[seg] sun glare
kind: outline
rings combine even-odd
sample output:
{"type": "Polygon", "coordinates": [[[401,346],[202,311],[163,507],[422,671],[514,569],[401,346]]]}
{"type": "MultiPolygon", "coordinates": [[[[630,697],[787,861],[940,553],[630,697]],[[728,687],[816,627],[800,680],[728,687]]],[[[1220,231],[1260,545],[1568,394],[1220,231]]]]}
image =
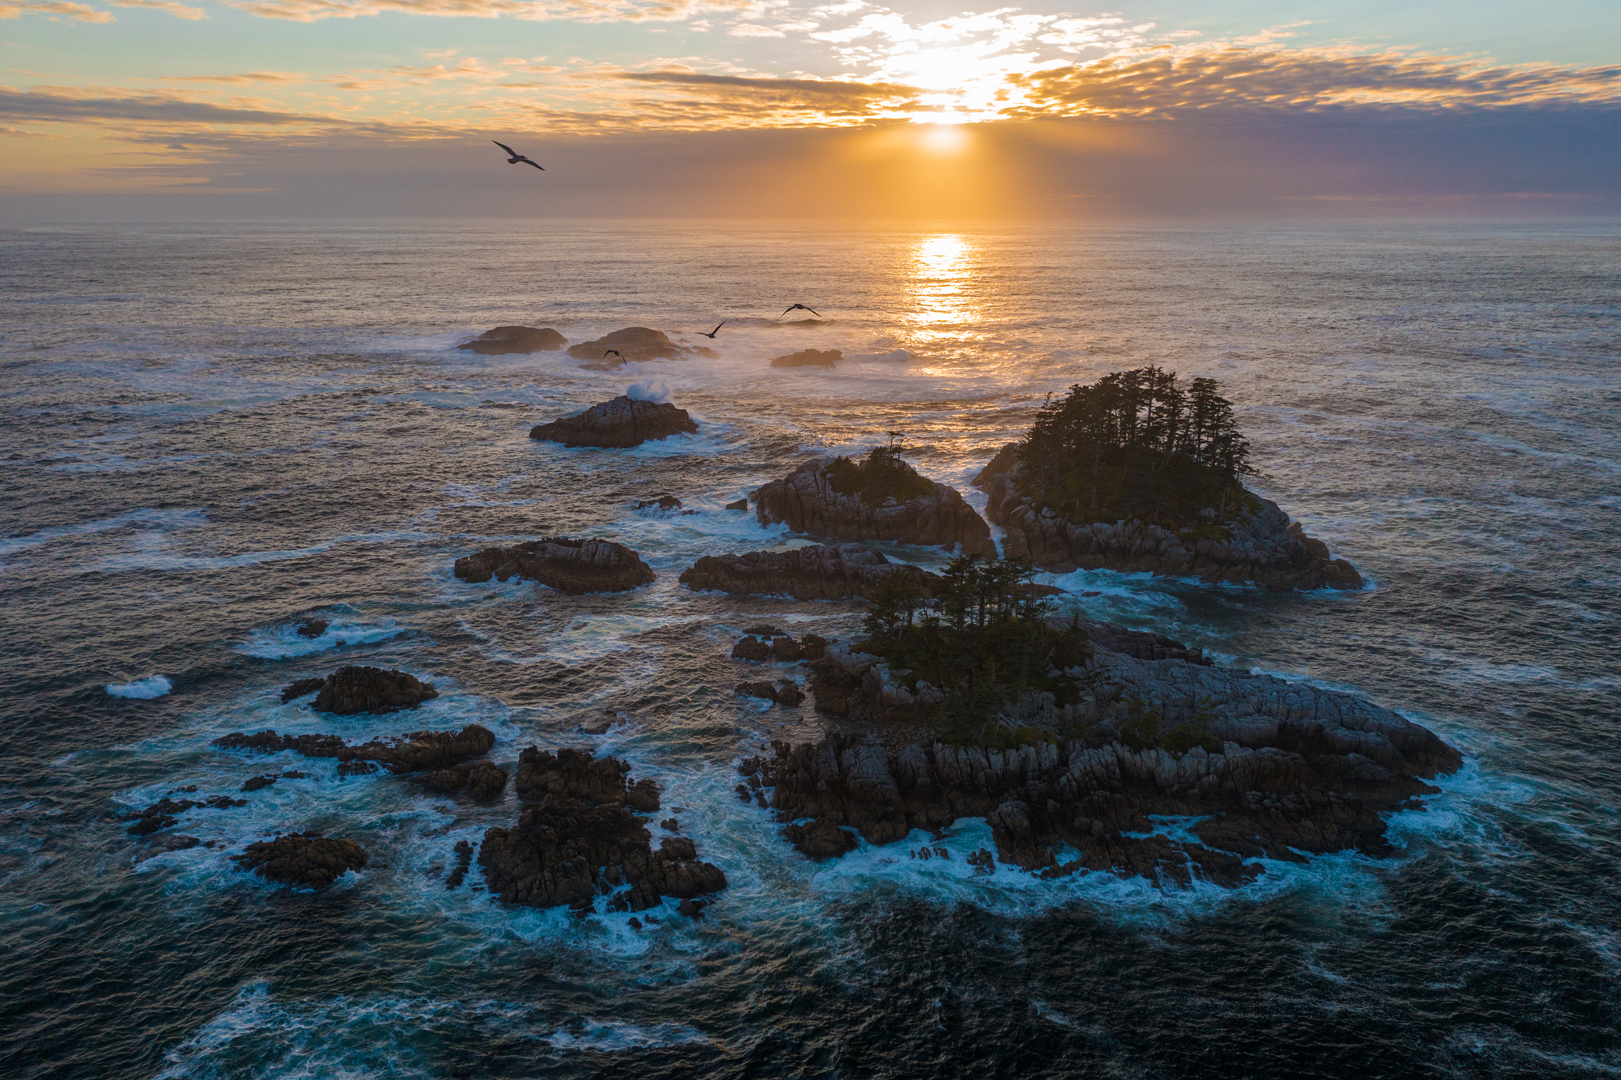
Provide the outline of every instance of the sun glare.
{"type": "Polygon", "coordinates": [[[925,147],[934,152],[955,152],[960,150],[966,145],[968,137],[960,118],[930,120],[923,122],[922,140],[925,147]]]}

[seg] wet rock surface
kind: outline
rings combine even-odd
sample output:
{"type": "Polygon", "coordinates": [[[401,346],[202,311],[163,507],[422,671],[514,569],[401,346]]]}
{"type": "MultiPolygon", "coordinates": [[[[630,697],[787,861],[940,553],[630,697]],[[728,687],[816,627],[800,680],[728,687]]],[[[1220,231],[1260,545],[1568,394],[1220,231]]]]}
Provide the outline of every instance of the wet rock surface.
{"type": "Polygon", "coordinates": [[[796,640],[777,629],[766,627],[748,632],[735,644],[731,654],[732,658],[760,662],[771,660],[782,662],[791,662],[820,659],[829,643],[828,639],[812,633],[806,634],[802,640],[796,640]]]}
{"type": "Polygon", "coordinates": [[[326,619],[312,618],[299,623],[296,627],[296,633],[305,638],[315,638],[321,636],[330,624],[326,619]]]}
{"type": "Polygon", "coordinates": [[[667,402],[659,403],[638,400],[622,395],[609,401],[594,405],[580,413],[533,427],[530,438],[558,442],[569,447],[630,448],[648,441],[662,440],[678,434],[696,434],[699,428],[686,411],[667,402]]]}
{"type": "Polygon", "coordinates": [[[450,768],[487,753],[494,746],[495,734],[480,725],[471,724],[458,731],[427,731],[411,732],[397,738],[350,745],[339,736],[328,734],[281,735],[271,729],[252,734],[233,733],[216,740],[213,745],[221,749],[272,752],[291,750],[308,757],[335,758],[340,761],[340,774],[375,772],[380,765],[394,774],[450,768]],[[370,764],[371,768],[343,769],[352,764],[370,764]]]}
{"type": "Polygon", "coordinates": [[[663,359],[685,360],[699,357],[715,358],[718,354],[708,347],[688,347],[676,343],[663,332],[644,327],[627,327],[610,333],[601,338],[571,346],[567,352],[571,357],[587,361],[581,366],[589,370],[613,370],[626,363],[645,362],[663,359]],[[608,355],[615,351],[619,356],[608,355]]]}
{"type": "Polygon", "coordinates": [[[802,600],[842,600],[872,596],[878,585],[893,572],[915,575],[922,584],[939,579],[916,567],[892,562],[880,553],[859,545],[814,545],[783,552],[755,552],[702,557],[677,580],[696,591],[713,590],[742,595],[786,595],[802,600]]]}
{"type": "Polygon", "coordinates": [[[422,779],[424,786],[438,794],[451,794],[464,791],[481,800],[495,799],[504,791],[508,778],[507,773],[489,761],[475,761],[429,772],[422,779]]]}
{"type": "MultiPolygon", "coordinates": [[[[1049,699],[1028,701],[1010,717],[1003,745],[949,745],[933,740],[884,745],[884,722],[911,715],[919,708],[877,658],[834,648],[814,666],[818,709],[869,721],[866,732],[835,733],[817,745],[774,744],[775,758],[750,760],[741,767],[751,784],[771,791],[769,802],[790,841],[811,857],[826,858],[837,841],[828,826],[853,829],[872,844],[893,843],[917,828],[938,832],[960,817],[985,817],[1003,862],[1052,876],[1088,869],[1185,885],[1194,877],[1224,885],[1238,885],[1262,872],[1248,857],[1299,861],[1304,854],[1356,850],[1376,857],[1389,852],[1383,815],[1439,790],[1424,781],[1458,769],[1462,756],[1433,733],[1382,707],[1351,695],[1176,658],[1146,659],[1105,648],[1098,641],[1091,695],[1059,710],[1049,699]],[[1161,835],[1149,815],[1198,817],[1189,840],[1161,835]],[[1193,735],[1191,750],[1170,746],[1179,732],[1193,735]],[[1061,864],[1054,852],[1066,844],[1080,857],[1061,864]],[[816,826],[791,825],[810,817],[816,826]]],[[[1142,646],[1142,651],[1177,651],[1156,642],[1142,646]]]]}
{"type": "Polygon", "coordinates": [[[774,368],[811,367],[832,368],[843,359],[842,352],[836,349],[825,350],[808,349],[774,358],[770,362],[770,366],[774,368]]]}
{"type": "Polygon", "coordinates": [[[571,595],[627,591],[655,581],[653,572],[634,550],[619,544],[599,539],[581,540],[557,537],[532,541],[507,548],[490,547],[455,561],[454,576],[470,583],[488,582],[491,578],[504,582],[514,577],[531,580],[571,595]]]}
{"type": "Polygon", "coordinates": [[[925,481],[930,492],[899,502],[892,499],[881,505],[871,505],[858,495],[837,492],[825,472],[834,459],[824,458],[805,463],[783,479],[770,482],[752,493],[757,519],[763,525],[784,523],[794,532],[846,541],[898,542],[960,550],[967,554],[994,556],[997,551],[985,521],[952,487],[925,481]]]}
{"type": "Polygon", "coordinates": [[[473,340],[457,346],[459,350],[469,351],[482,355],[529,354],[540,351],[559,351],[567,345],[567,339],[553,328],[540,328],[518,325],[503,325],[486,331],[473,340]]]}
{"type": "Polygon", "coordinates": [[[1018,490],[1020,467],[1015,453],[1005,446],[972,483],[988,492],[987,517],[1005,530],[1003,549],[1007,558],[1028,557],[1039,567],[1058,573],[1097,568],[1199,578],[1208,582],[1251,583],[1279,589],[1361,589],[1364,579],[1347,560],[1332,557],[1326,545],[1308,535],[1273,502],[1254,495],[1252,507],[1239,509],[1221,522],[1211,510],[1205,527],[1179,532],[1136,519],[1115,522],[1071,523],[1047,510],[1038,510],[1033,500],[1018,490]]]}
{"type": "Polygon", "coordinates": [[[456,857],[456,865],[448,877],[446,883],[446,889],[455,889],[462,884],[469,869],[474,851],[474,846],[465,840],[460,840],[453,846],[456,857]]]}
{"type": "Polygon", "coordinates": [[[699,861],[692,841],[678,837],[664,838],[656,852],[641,816],[659,809],[658,788],[649,781],[629,782],[630,765],[613,757],[595,758],[589,750],[562,749],[555,754],[530,747],[520,755],[515,785],[525,804],[514,827],[488,829],[478,857],[491,892],[506,903],[540,907],[567,906],[581,913],[591,910],[598,896],[607,894],[610,911],[643,911],[660,903],[663,897],[691,900],[726,888],[726,877],[718,867],[699,861]]]}
{"type": "Polygon", "coordinates": [[[245,799],[234,799],[227,795],[220,795],[200,800],[163,798],[138,813],[124,816],[123,820],[131,823],[126,831],[135,836],[148,836],[178,823],[179,815],[196,808],[215,809],[228,809],[248,805],[245,799]]]}
{"type": "Polygon", "coordinates": [[[356,715],[366,713],[386,713],[415,707],[439,695],[432,685],[423,683],[409,673],[366,666],[349,665],[339,668],[325,679],[313,703],[315,710],[344,715],[356,715]]]}
{"type": "Polygon", "coordinates": [[[790,707],[799,705],[804,701],[805,695],[802,689],[793,680],[782,680],[776,684],[762,680],[741,682],[737,684],[735,691],[738,696],[760,698],[790,707]]]}
{"type": "Polygon", "coordinates": [[[251,870],[267,880],[294,886],[323,889],[347,872],[364,868],[369,860],[366,852],[355,840],[329,839],[316,832],[303,832],[250,844],[241,855],[231,857],[243,869],[251,870]]]}

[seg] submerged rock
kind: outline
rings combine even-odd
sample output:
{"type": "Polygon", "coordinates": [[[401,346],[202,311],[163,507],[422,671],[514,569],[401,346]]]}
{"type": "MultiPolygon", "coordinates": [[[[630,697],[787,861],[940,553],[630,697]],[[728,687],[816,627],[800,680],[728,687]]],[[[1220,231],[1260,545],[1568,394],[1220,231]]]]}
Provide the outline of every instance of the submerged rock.
{"type": "Polygon", "coordinates": [[[470,583],[483,583],[493,578],[503,582],[515,576],[534,581],[570,595],[626,591],[653,582],[656,577],[635,551],[617,543],[597,539],[583,540],[555,537],[502,548],[488,548],[457,560],[454,565],[454,576],[470,583]]]}
{"type": "Polygon", "coordinates": [[[227,809],[245,806],[248,802],[243,799],[234,799],[227,795],[221,795],[199,800],[184,799],[174,800],[166,796],[138,813],[125,816],[123,820],[131,823],[126,831],[135,836],[148,836],[178,823],[179,815],[194,808],[227,809]]]}
{"type": "Polygon", "coordinates": [[[1038,510],[1033,499],[1019,490],[1018,444],[1008,444],[972,481],[988,493],[987,517],[1005,530],[1004,553],[1009,558],[1026,557],[1042,568],[1057,573],[1098,568],[1200,578],[1209,582],[1252,583],[1279,589],[1364,588],[1363,578],[1347,560],[1332,557],[1325,543],[1307,536],[1274,502],[1246,492],[1248,505],[1235,508],[1225,520],[1208,508],[1201,526],[1177,531],[1137,519],[1109,522],[1072,523],[1048,510],[1038,510]]]}
{"type": "Polygon", "coordinates": [[[428,731],[410,732],[397,738],[350,745],[339,736],[328,734],[280,735],[272,729],[253,734],[234,733],[215,740],[214,746],[229,750],[245,749],[266,752],[294,751],[304,756],[339,759],[341,773],[376,771],[376,764],[396,773],[449,768],[486,753],[494,746],[494,733],[480,725],[471,724],[458,731],[428,731]],[[354,763],[375,763],[371,769],[343,769],[354,763]]]}
{"type": "Polygon", "coordinates": [[[457,862],[455,867],[447,879],[446,889],[455,889],[461,885],[470,867],[474,846],[465,840],[459,840],[454,846],[457,862]]]}
{"type": "Polygon", "coordinates": [[[513,325],[505,325],[490,329],[471,341],[457,346],[461,350],[472,351],[482,355],[529,354],[539,351],[560,351],[568,342],[556,329],[513,325]]]}
{"type": "Polygon", "coordinates": [[[763,551],[702,557],[679,577],[679,582],[696,591],[714,590],[743,595],[786,595],[802,600],[841,600],[872,596],[878,585],[893,572],[914,575],[926,585],[938,577],[911,565],[893,563],[880,553],[858,545],[815,545],[782,552],[763,551]]]}
{"type": "Polygon", "coordinates": [[[283,704],[318,691],[326,684],[326,677],[314,677],[294,681],[281,691],[280,698],[283,704]]]}
{"type": "Polygon", "coordinates": [[[681,509],[683,505],[680,499],[672,495],[664,495],[648,500],[639,500],[634,509],[641,510],[645,509],[674,510],[681,509]]]}
{"type": "Polygon", "coordinates": [[[783,523],[795,532],[849,541],[884,541],[959,549],[966,554],[994,556],[997,551],[985,520],[952,488],[923,478],[902,461],[896,467],[908,474],[908,498],[889,497],[875,504],[856,491],[836,491],[838,459],[824,458],[805,463],[785,478],[768,483],[752,493],[757,519],[763,525],[783,523]]]}
{"type": "Polygon", "coordinates": [[[595,759],[591,752],[564,749],[555,754],[530,747],[521,753],[515,786],[526,804],[513,828],[488,829],[478,857],[491,891],[505,903],[541,907],[568,906],[583,914],[591,909],[598,895],[609,894],[608,910],[643,911],[660,903],[665,896],[688,900],[726,888],[727,882],[720,868],[697,860],[695,845],[683,838],[666,838],[656,853],[640,814],[658,810],[658,790],[650,781],[628,782],[630,766],[614,757],[595,759]]]}
{"type": "Polygon", "coordinates": [[[775,685],[768,681],[739,682],[734,690],[738,696],[760,698],[788,706],[799,706],[803,701],[806,695],[793,680],[782,680],[779,684],[775,685]]]}
{"type": "Polygon", "coordinates": [[[296,627],[296,633],[305,638],[316,638],[323,634],[330,624],[326,619],[312,618],[299,623],[296,627]]]}
{"type": "Polygon", "coordinates": [[[831,369],[843,359],[841,351],[836,349],[826,350],[808,349],[777,357],[769,361],[772,368],[785,368],[811,366],[831,369]]]}
{"type": "Polygon", "coordinates": [[[569,447],[629,448],[651,440],[661,440],[677,434],[696,434],[699,428],[686,411],[666,402],[660,403],[638,400],[622,395],[609,401],[597,404],[580,413],[534,427],[530,433],[530,438],[558,442],[569,447]]]}
{"type": "Polygon", "coordinates": [[[724,508],[728,510],[748,511],[749,507],[747,498],[743,498],[732,502],[725,504],[724,508]]]}
{"type": "Polygon", "coordinates": [[[570,347],[567,352],[571,357],[588,361],[583,367],[594,370],[612,370],[627,363],[667,359],[685,360],[698,356],[714,359],[718,354],[706,347],[690,347],[676,344],[663,332],[644,327],[628,327],[608,334],[601,338],[570,347]],[[619,356],[608,355],[615,351],[619,356]]]}
{"type": "Polygon", "coordinates": [[[251,870],[267,880],[290,885],[323,890],[346,872],[364,868],[369,860],[366,851],[355,840],[329,839],[316,832],[304,832],[250,844],[241,855],[231,857],[243,869],[251,870]]]}

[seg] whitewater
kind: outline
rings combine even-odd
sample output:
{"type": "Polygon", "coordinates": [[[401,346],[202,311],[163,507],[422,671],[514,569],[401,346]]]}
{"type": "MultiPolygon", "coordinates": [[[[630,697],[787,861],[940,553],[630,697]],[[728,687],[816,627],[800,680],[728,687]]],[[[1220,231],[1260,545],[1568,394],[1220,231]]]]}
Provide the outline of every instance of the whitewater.
{"type": "MultiPolygon", "coordinates": [[[[446,223],[52,226],[0,229],[0,687],[0,1072],[9,1077],[900,1076],[1594,1077],[1621,1074],[1621,708],[1621,231],[1605,225],[892,229],[794,224],[446,223]],[[1144,363],[1220,381],[1253,445],[1254,486],[1354,564],[1370,584],[1360,592],[1283,593],[1096,570],[1049,576],[1063,608],[1200,645],[1220,663],[1361,694],[1434,730],[1466,756],[1439,794],[1390,818],[1391,858],[1350,853],[1274,863],[1250,886],[1176,888],[1098,873],[1045,881],[1008,866],[975,876],[966,855],[990,843],[982,820],[816,865],[790,848],[766,813],[734,796],[739,760],[820,733],[816,713],[734,695],[740,678],[805,678],[802,668],[729,659],[742,628],[761,622],[846,640],[860,628],[860,605],[691,593],[675,579],[700,556],[811,543],[725,506],[817,454],[862,452],[900,432],[914,466],[985,508],[969,481],[1051,392],[1144,363]],[[696,922],[666,903],[640,931],[622,914],[505,908],[478,875],[447,890],[454,845],[517,817],[515,793],[483,806],[385,775],[338,779],[333,760],[223,753],[209,743],[230,731],[332,732],[353,741],[475,723],[491,729],[503,768],[525,747],[587,747],[628,761],[731,885],[696,922]],[[603,537],[636,549],[658,579],[633,593],[568,597],[530,582],[464,584],[450,566],[476,549],[555,535],[603,537]],[[553,326],[573,343],[644,325],[719,356],[587,372],[563,352],[484,357],[454,348],[492,326],[553,326]],[[687,408],[700,432],[626,450],[569,449],[528,439],[529,428],[626,392],[687,408]],[[372,861],[322,893],[287,890],[240,871],[228,857],[251,841],[306,828],[361,841],[372,861]],[[410,715],[335,717],[279,700],[282,686],[353,662],[412,672],[440,693],[410,715]],[[122,817],[191,787],[247,805],[189,811],[175,829],[205,842],[180,851],[129,836],[122,817]],[[770,358],[809,348],[842,350],[837,368],[771,369],[770,358]],[[294,767],[309,775],[240,796],[248,777],[294,767]],[[798,301],[825,318],[776,319],[798,301]],[[684,509],[635,508],[670,493],[684,509]]],[[[945,553],[884,545],[886,555],[938,569],[945,553]]]]}

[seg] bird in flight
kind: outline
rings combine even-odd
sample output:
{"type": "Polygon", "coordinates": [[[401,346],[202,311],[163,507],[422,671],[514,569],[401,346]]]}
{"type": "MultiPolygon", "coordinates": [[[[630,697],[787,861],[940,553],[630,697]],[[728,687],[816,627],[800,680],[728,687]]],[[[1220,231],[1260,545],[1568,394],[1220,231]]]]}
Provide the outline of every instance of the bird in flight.
{"type": "Polygon", "coordinates": [[[518,153],[510,147],[493,139],[492,141],[509,155],[508,164],[527,163],[545,172],[542,166],[525,156],[518,153]]]}
{"type": "Polygon", "coordinates": [[[726,320],[724,320],[719,324],[710,332],[698,332],[703,336],[707,337],[713,340],[721,327],[725,325],[726,320]]]}
{"type": "Polygon", "coordinates": [[[819,314],[812,309],[805,305],[800,303],[795,303],[783,312],[784,316],[794,310],[804,310],[809,312],[819,318],[819,314]]]}
{"type": "Polygon", "coordinates": [[[610,349],[604,352],[604,358],[610,355],[619,357],[623,362],[624,358],[619,351],[610,349]]]}

